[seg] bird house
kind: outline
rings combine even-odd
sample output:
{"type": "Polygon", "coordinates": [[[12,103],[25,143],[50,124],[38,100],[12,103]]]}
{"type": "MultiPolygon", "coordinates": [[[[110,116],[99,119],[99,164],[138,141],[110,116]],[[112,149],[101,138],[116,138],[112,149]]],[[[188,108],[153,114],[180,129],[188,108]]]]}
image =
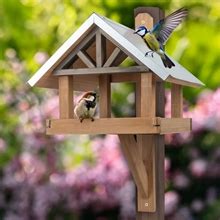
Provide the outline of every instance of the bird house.
{"type": "MultiPolygon", "coordinates": [[[[164,134],[171,133],[187,132],[191,130],[191,118],[182,118],[183,99],[182,92],[182,86],[198,87],[204,84],[177,62],[171,58],[176,67],[170,68],[165,68],[159,56],[156,53],[153,57],[144,55],[149,49],[146,45],[141,37],[134,34],[134,30],[100,15],[93,13],[47,61],[28,82],[32,86],[36,86],[51,89],[58,89],[59,93],[59,104],[60,118],[54,119],[49,119],[46,124],[46,132],[48,135],[61,134],[118,134],[121,142],[121,147],[137,187],[137,208],[139,212],[160,213],[155,215],[159,216],[163,213],[164,177],[163,162],[164,164],[164,134]],[[111,118],[111,83],[118,83],[121,82],[131,82],[135,83],[136,103],[136,117],[118,118],[111,118]],[[99,118],[94,121],[86,120],[81,123],[78,119],[74,118],[73,111],[74,106],[73,101],[73,91],[85,91],[94,90],[99,88],[99,118]],[[165,81],[171,84],[171,103],[172,114],[170,118],[164,118],[164,102],[165,98],[164,87],[165,81]],[[135,66],[125,67],[119,66],[128,56],[135,62],[135,66]]],[[[162,12],[157,8],[138,8],[135,12],[135,20],[136,26],[142,24],[147,25],[149,29],[153,24],[162,18],[162,12]]],[[[162,219],[164,218],[158,217],[154,219],[162,219]]]]}

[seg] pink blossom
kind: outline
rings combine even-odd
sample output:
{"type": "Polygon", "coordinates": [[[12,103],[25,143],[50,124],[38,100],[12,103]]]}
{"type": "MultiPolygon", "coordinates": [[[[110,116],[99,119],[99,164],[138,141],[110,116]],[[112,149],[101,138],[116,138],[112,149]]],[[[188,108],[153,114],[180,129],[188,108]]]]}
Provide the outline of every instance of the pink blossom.
{"type": "Polygon", "coordinates": [[[169,191],[165,193],[165,214],[168,215],[172,214],[177,208],[179,201],[179,195],[174,191],[169,191]]]}
{"type": "Polygon", "coordinates": [[[48,54],[44,52],[40,51],[36,53],[34,57],[36,62],[39,64],[41,64],[41,65],[45,63],[45,62],[48,58],[48,54]]]}
{"type": "Polygon", "coordinates": [[[0,138],[0,152],[4,152],[6,149],[6,143],[4,139],[0,138]]]}
{"type": "Polygon", "coordinates": [[[192,174],[196,177],[200,177],[204,176],[207,171],[208,163],[206,160],[202,159],[195,159],[197,160],[193,160],[190,165],[189,168],[192,174]]]}

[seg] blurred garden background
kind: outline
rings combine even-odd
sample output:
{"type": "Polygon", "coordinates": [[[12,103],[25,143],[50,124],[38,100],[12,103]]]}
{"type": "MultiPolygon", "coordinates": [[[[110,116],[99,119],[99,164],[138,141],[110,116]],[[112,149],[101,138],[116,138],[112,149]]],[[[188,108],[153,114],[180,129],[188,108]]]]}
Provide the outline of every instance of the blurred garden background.
{"type": "MultiPolygon", "coordinates": [[[[220,1],[192,0],[163,0],[159,1],[119,0],[0,0],[0,220],[116,220],[135,220],[135,188],[125,161],[121,153],[118,137],[112,135],[102,136],[45,136],[45,119],[58,117],[58,106],[57,91],[28,87],[26,82],[34,73],[82,23],[94,11],[132,28],[134,27],[133,8],[140,6],[160,6],[167,14],[183,6],[190,8],[189,17],[172,36],[166,46],[167,53],[177,60],[202,81],[207,85],[200,89],[184,88],[185,104],[185,117],[193,117],[193,133],[166,137],[166,149],[165,168],[166,178],[165,211],[167,220],[220,220],[220,214],[220,38],[220,1]]],[[[131,85],[114,86],[112,99],[114,115],[132,115],[134,111],[134,95],[131,85]]],[[[167,91],[166,115],[170,115],[170,95],[167,91]]]]}

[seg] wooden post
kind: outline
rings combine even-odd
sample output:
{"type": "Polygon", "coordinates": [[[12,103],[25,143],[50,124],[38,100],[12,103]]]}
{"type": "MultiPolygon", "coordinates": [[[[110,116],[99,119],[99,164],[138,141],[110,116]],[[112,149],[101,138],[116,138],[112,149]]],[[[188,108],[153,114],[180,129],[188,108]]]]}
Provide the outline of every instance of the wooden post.
{"type": "MultiPolygon", "coordinates": [[[[156,198],[155,183],[155,150],[154,135],[137,135],[137,146],[141,156],[140,158],[143,162],[145,166],[145,171],[148,177],[148,182],[145,183],[148,188],[148,194],[147,199],[143,197],[138,188],[137,201],[137,210],[141,212],[154,212],[156,209],[156,201],[155,196],[156,198]]],[[[153,73],[140,73],[140,81],[136,85],[136,106],[137,116],[142,117],[147,117],[151,118],[155,117],[156,113],[156,81],[153,76],[153,73]]]]}
{"type": "Polygon", "coordinates": [[[100,111],[99,109],[100,114],[100,118],[106,118],[111,117],[111,86],[110,75],[100,75],[99,78],[99,97],[100,111]]]}
{"type": "Polygon", "coordinates": [[[64,119],[73,118],[73,77],[71,76],[59,76],[59,103],[60,119],[64,119]]]}
{"type": "MultiPolygon", "coordinates": [[[[150,193],[148,198],[149,199],[145,200],[138,191],[137,206],[138,210],[136,218],[138,220],[164,220],[164,135],[137,135],[137,144],[139,148],[139,152],[142,154],[142,158],[145,164],[145,166],[148,176],[148,182],[150,193]]],[[[148,74],[144,73],[146,74],[141,74],[140,84],[137,84],[136,97],[137,98],[136,102],[137,116],[146,117],[153,117],[157,116],[164,117],[164,102],[165,98],[164,85],[162,82],[155,82],[152,74],[148,74]],[[140,101],[138,103],[138,97],[140,101]],[[148,92],[148,95],[145,93],[148,92]]],[[[142,25],[146,25],[148,29],[152,28],[153,24],[157,22],[164,17],[163,12],[159,8],[149,7],[141,7],[136,9],[135,10],[135,27],[142,25]]]]}
{"type": "Polygon", "coordinates": [[[171,87],[171,117],[176,118],[180,118],[182,117],[183,105],[183,101],[182,86],[177,84],[172,84],[171,87]]]}

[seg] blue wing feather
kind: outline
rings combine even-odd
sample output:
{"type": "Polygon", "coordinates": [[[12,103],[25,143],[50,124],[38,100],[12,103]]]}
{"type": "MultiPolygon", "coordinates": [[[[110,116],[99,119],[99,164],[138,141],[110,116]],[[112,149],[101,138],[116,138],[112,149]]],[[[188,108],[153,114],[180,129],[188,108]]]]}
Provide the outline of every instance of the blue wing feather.
{"type": "Polygon", "coordinates": [[[188,14],[188,10],[184,8],[182,8],[178,10],[169,15],[165,18],[161,20],[156,24],[154,26],[151,31],[152,35],[153,33],[157,39],[160,43],[162,45],[164,45],[170,36],[173,31],[182,21],[187,15],[188,14]]]}

